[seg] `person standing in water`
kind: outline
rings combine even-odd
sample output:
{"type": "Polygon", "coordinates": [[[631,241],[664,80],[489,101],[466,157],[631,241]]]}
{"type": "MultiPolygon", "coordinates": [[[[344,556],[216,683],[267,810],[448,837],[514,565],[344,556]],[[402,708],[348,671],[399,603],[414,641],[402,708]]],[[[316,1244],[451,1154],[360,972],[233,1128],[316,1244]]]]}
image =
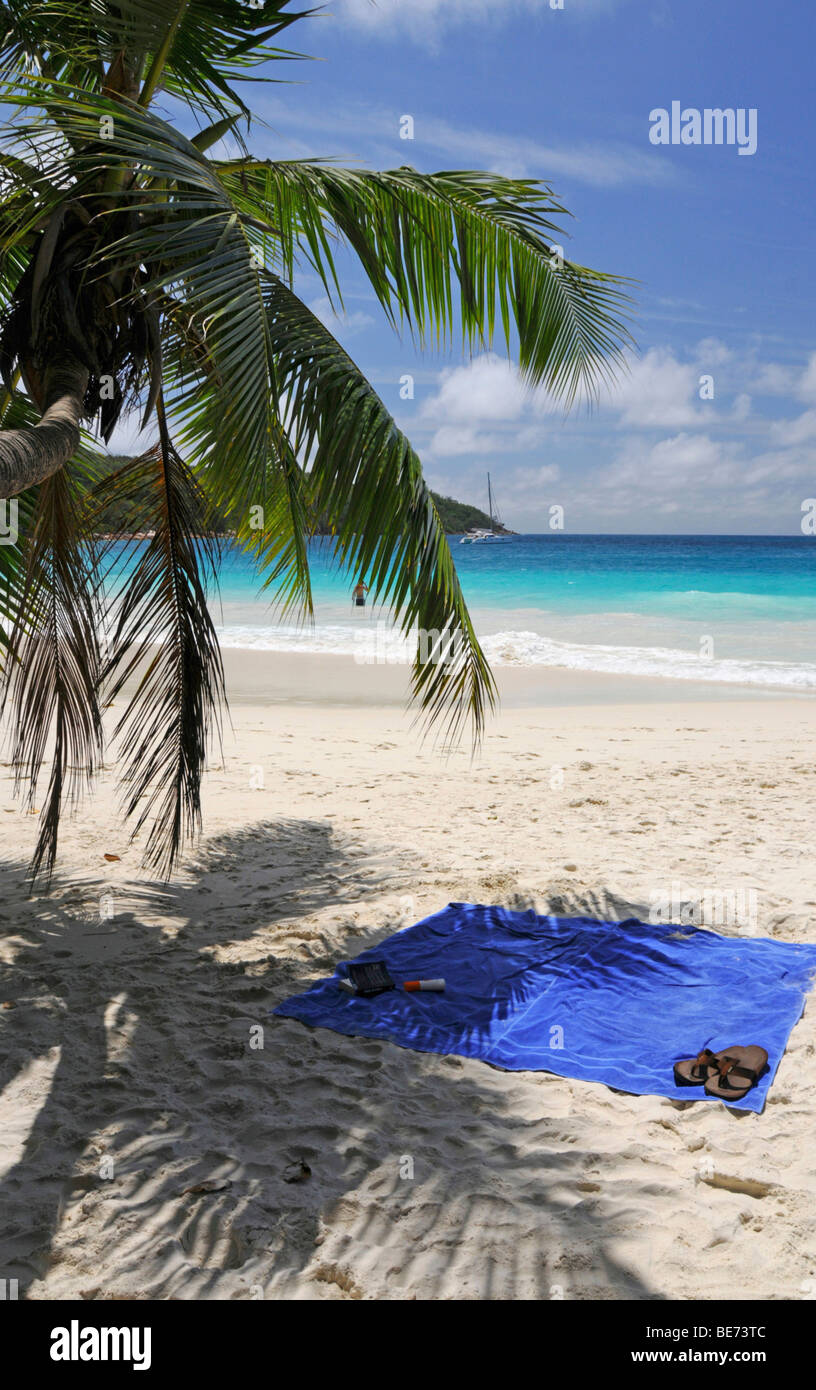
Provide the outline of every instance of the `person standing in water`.
{"type": "Polygon", "coordinates": [[[353,598],[355,605],[360,607],[365,606],[366,599],[366,595],[368,591],[368,587],[361,579],[353,590],[353,598]]]}

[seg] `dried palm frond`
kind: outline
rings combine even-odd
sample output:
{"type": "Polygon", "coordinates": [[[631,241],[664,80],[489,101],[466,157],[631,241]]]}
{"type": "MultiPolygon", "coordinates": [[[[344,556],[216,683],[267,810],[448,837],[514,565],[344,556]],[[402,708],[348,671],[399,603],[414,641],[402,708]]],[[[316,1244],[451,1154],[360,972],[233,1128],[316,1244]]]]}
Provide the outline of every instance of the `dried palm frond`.
{"type": "Polygon", "coordinates": [[[206,501],[192,474],[176,450],[163,423],[162,442],[111,475],[95,493],[100,507],[114,491],[118,502],[131,508],[132,528],[151,532],[145,539],[131,538],[117,553],[116,574],[112,574],[108,546],[108,578],[114,588],[112,633],[103,676],[106,702],[126,692],[127,706],[113,733],[121,748],[125,815],[136,817],[134,836],[151,820],[145,851],[146,864],[161,874],[169,874],[187,836],[195,833],[201,824],[201,781],[211,734],[220,732],[219,711],[224,698],[223,664],[207,603],[207,580],[215,577],[216,561],[215,542],[200,530],[206,518],[206,501]]]}

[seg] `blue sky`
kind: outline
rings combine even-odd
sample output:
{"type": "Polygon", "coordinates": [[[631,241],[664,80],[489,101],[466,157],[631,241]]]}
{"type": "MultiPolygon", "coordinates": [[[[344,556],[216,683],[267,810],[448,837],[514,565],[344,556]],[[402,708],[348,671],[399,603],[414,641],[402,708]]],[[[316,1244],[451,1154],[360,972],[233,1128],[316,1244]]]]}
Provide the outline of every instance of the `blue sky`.
{"type": "Polygon", "coordinates": [[[334,319],[317,283],[304,276],[299,287],[366,372],[420,452],[430,484],[461,499],[484,504],[489,467],[505,521],[517,530],[546,530],[551,505],[561,505],[568,531],[800,533],[802,501],[816,494],[816,339],[811,249],[814,245],[812,55],[816,24],[807,0],[776,4],[744,0],[566,0],[555,10],[549,0],[336,0],[324,13],[289,30],[286,42],[323,60],[284,69],[294,84],[251,89],[251,103],[264,122],[252,128],[250,147],[266,157],[330,156],[375,167],[484,168],[546,180],[574,215],[565,253],[584,264],[635,278],[637,354],[619,388],[593,411],[577,408],[568,416],[542,392],[526,392],[498,345],[495,354],[421,354],[394,336],[354,262],[345,260],[346,318],[334,319]],[[734,145],[654,145],[649,141],[650,112],[678,100],[683,107],[756,109],[757,153],[742,156],[734,145]],[[399,383],[405,372],[415,377],[415,399],[400,400],[399,383]],[[413,116],[414,140],[399,139],[401,116],[413,116]],[[699,398],[702,375],[713,377],[713,399],[699,398]]]}

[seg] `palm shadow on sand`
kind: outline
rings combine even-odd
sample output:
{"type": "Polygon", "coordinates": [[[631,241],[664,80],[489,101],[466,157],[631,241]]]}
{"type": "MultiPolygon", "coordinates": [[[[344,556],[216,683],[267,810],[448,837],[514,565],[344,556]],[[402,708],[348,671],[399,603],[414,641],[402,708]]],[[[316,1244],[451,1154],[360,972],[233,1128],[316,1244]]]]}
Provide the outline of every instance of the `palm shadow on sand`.
{"type": "MultiPolygon", "coordinates": [[[[533,1125],[513,1108],[514,1079],[489,1085],[479,1064],[423,1056],[382,1042],[348,1038],[269,1016],[269,1009],[308,980],[332,971],[338,953],[319,929],[298,927],[311,913],[347,914],[349,957],[396,929],[393,919],[365,935],[353,927],[351,909],[393,889],[370,859],[338,841],[327,824],[300,821],[257,826],[211,840],[197,867],[172,885],[129,885],[110,920],[97,920],[104,883],[54,884],[48,897],[26,899],[23,866],[6,864],[0,939],[6,961],[0,971],[0,1022],[0,1104],[24,1118],[0,1183],[0,1278],[18,1280],[19,1296],[52,1296],[64,1264],[85,1298],[287,1298],[307,1279],[315,1297],[357,1297],[375,1284],[380,1297],[509,1298],[569,1296],[576,1270],[585,1296],[640,1299],[661,1297],[615,1259],[602,1195],[581,1195],[585,1163],[555,1089],[541,1087],[541,1120],[533,1125]],[[524,1188],[541,1225],[508,1244],[515,1217],[512,1192],[524,1188]],[[297,950],[279,958],[271,928],[295,937],[297,950]],[[469,1233],[477,1225],[489,1233],[480,1258],[470,1255],[469,1233]],[[421,1212],[403,1240],[399,1224],[417,1203],[421,1184],[421,1212]],[[174,935],[162,934],[156,916],[173,919],[174,935]]],[[[610,916],[615,901],[603,893],[551,907],[569,914],[610,916]]]]}

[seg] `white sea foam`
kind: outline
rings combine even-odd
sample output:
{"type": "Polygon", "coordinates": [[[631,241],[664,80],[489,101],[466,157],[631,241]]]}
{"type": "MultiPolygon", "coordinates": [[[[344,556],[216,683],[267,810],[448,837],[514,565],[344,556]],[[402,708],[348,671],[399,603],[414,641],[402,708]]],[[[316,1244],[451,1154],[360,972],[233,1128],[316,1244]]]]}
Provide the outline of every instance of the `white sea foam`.
{"type": "MultiPolygon", "coordinates": [[[[551,667],[600,673],[650,676],[674,679],[816,691],[816,664],[751,659],[705,658],[695,649],[571,643],[555,640],[533,631],[512,630],[481,637],[482,645],[488,659],[494,666],[551,667]]],[[[416,638],[379,623],[354,628],[340,623],[312,627],[276,626],[228,626],[218,631],[222,647],[228,648],[352,656],[359,665],[397,665],[410,662],[416,649],[416,638]]]]}
{"type": "Polygon", "coordinates": [[[698,651],[669,648],[566,643],[553,640],[532,632],[508,632],[485,638],[483,644],[486,655],[495,665],[535,666],[539,665],[614,674],[648,675],[673,679],[743,684],[816,690],[816,664],[721,658],[703,658],[698,651]]]}

